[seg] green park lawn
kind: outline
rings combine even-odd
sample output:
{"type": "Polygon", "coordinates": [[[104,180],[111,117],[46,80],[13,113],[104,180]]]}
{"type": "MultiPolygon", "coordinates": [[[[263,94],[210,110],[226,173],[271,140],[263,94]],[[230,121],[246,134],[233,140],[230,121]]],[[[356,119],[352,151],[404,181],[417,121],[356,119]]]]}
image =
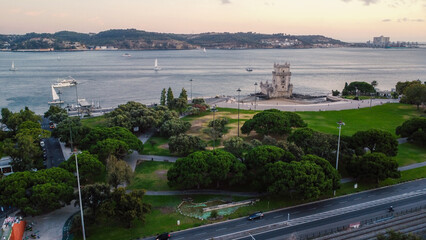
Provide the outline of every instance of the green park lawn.
{"type": "Polygon", "coordinates": [[[418,163],[426,161],[426,149],[425,147],[410,143],[405,143],[403,144],[399,144],[398,147],[398,153],[396,157],[394,158],[398,163],[399,166],[404,166],[416,163],[418,163]]]}
{"type": "Polygon", "coordinates": [[[369,108],[335,111],[307,112],[296,112],[308,123],[308,127],[321,132],[338,135],[337,122],[342,121],[346,123],[342,128],[341,134],[347,136],[351,136],[358,131],[362,131],[374,128],[388,131],[394,135],[396,127],[400,125],[405,121],[413,117],[421,116],[421,112],[417,111],[416,106],[396,103],[389,104],[386,104],[369,108]]]}
{"type": "Polygon", "coordinates": [[[99,116],[95,117],[85,118],[81,120],[82,125],[85,126],[92,128],[95,127],[107,127],[107,121],[105,117],[106,116],[99,116]]]}
{"type": "Polygon", "coordinates": [[[152,155],[167,156],[171,156],[171,154],[169,150],[168,149],[168,144],[167,146],[168,140],[168,138],[156,136],[152,136],[144,145],[144,149],[142,153],[142,154],[147,155],[152,155]],[[153,143],[155,144],[151,144],[151,141],[155,142],[153,143]]]}
{"type": "Polygon", "coordinates": [[[131,184],[126,188],[131,189],[141,189],[159,191],[171,190],[167,183],[167,172],[174,164],[169,162],[163,162],[145,161],[139,164],[138,164],[135,170],[133,178],[131,184]]]}

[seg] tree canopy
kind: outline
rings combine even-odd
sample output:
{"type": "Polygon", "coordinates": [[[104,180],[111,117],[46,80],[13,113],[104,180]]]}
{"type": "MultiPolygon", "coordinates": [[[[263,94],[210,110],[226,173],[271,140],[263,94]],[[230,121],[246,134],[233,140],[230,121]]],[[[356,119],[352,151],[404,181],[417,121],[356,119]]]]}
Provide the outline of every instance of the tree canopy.
{"type": "Polygon", "coordinates": [[[206,146],[205,142],[198,137],[184,134],[178,134],[180,135],[170,137],[169,142],[169,149],[171,153],[176,153],[182,156],[184,156],[196,151],[203,150],[204,150],[206,146]]]}
{"type": "Polygon", "coordinates": [[[390,133],[386,131],[375,129],[368,129],[370,130],[356,132],[351,138],[351,145],[355,150],[358,155],[362,155],[364,152],[364,148],[368,148],[370,152],[381,152],[389,156],[396,156],[398,151],[398,143],[395,137],[390,133]]]}
{"type": "Polygon", "coordinates": [[[342,91],[342,95],[347,95],[351,94],[355,95],[357,94],[356,90],[357,91],[362,95],[365,95],[376,92],[373,85],[369,83],[365,82],[361,82],[355,81],[356,82],[352,82],[348,85],[345,84],[345,86],[343,90],[342,91]]]}
{"type": "Polygon", "coordinates": [[[184,133],[190,129],[191,128],[191,124],[189,122],[181,120],[182,119],[170,119],[172,120],[168,120],[163,123],[160,128],[160,134],[163,136],[168,137],[178,135],[184,133]]]}
{"type": "Polygon", "coordinates": [[[82,125],[81,120],[79,117],[70,117],[63,120],[58,124],[57,125],[53,132],[53,136],[60,139],[60,141],[70,144],[71,138],[72,137],[72,141],[74,145],[78,145],[77,146],[81,144],[81,140],[89,133],[91,129],[88,127],[82,125]],[[72,135],[71,137],[70,135],[71,133],[72,135]]]}
{"type": "Polygon", "coordinates": [[[5,108],[1,108],[1,113],[2,117],[1,122],[6,125],[9,129],[15,133],[18,129],[19,125],[26,121],[37,122],[41,121],[41,117],[37,115],[27,107],[25,107],[22,111],[22,109],[18,112],[12,113],[9,109],[5,108]]]}
{"type": "MultiPolygon", "coordinates": [[[[77,155],[79,171],[80,179],[82,185],[88,184],[90,183],[94,183],[98,177],[102,175],[105,171],[105,165],[99,161],[96,155],[91,155],[88,151],[84,151],[77,155]]],[[[76,172],[76,168],[75,157],[73,154],[68,160],[61,163],[59,166],[65,169],[72,173],[76,172]]]]}
{"type": "Polygon", "coordinates": [[[400,173],[398,170],[398,163],[393,159],[380,152],[372,152],[359,157],[354,157],[349,166],[350,170],[349,172],[351,176],[359,180],[374,180],[378,183],[380,181],[390,177],[391,178],[400,178],[400,173]]]}
{"type": "Polygon", "coordinates": [[[426,118],[424,117],[416,117],[418,118],[413,118],[406,121],[400,126],[399,125],[396,129],[396,134],[401,136],[402,137],[407,137],[409,141],[412,141],[421,144],[426,145],[426,118]]]}
{"type": "Polygon", "coordinates": [[[0,180],[0,205],[7,206],[14,206],[20,209],[26,214],[37,215],[51,211],[52,211],[70,203],[74,196],[74,187],[76,179],[73,174],[61,168],[49,168],[51,169],[41,170],[34,172],[27,171],[21,172],[16,172],[0,180]]]}
{"type": "Polygon", "coordinates": [[[242,134],[250,134],[251,131],[255,130],[259,134],[267,135],[288,134],[291,132],[291,127],[300,127],[307,126],[298,114],[288,112],[284,112],[274,109],[270,109],[256,114],[253,118],[245,122],[241,128],[242,134]]]}
{"type": "Polygon", "coordinates": [[[404,91],[404,94],[400,101],[401,103],[414,104],[416,105],[418,110],[420,105],[426,103],[426,86],[425,84],[417,83],[413,83],[406,87],[404,91]]]}

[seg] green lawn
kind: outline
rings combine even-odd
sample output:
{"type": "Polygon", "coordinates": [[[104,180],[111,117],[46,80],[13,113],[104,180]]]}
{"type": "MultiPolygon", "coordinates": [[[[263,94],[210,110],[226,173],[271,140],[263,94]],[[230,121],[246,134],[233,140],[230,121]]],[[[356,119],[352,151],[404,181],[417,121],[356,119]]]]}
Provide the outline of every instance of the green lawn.
{"type": "Polygon", "coordinates": [[[142,154],[147,155],[154,155],[167,156],[171,156],[171,154],[168,148],[164,148],[164,145],[168,143],[168,138],[156,136],[152,136],[144,145],[144,149],[142,154]],[[150,141],[154,141],[155,143],[153,146],[150,141]]]}
{"type": "Polygon", "coordinates": [[[307,112],[297,112],[308,124],[308,127],[318,131],[338,135],[337,124],[338,121],[343,121],[346,125],[342,127],[342,135],[350,136],[359,131],[374,128],[388,131],[394,135],[396,127],[402,124],[404,121],[414,117],[420,116],[421,112],[417,111],[415,106],[396,103],[391,104],[386,104],[369,108],[335,111],[307,112]]]}
{"type": "Polygon", "coordinates": [[[398,153],[396,157],[395,156],[395,160],[397,160],[399,166],[403,166],[426,161],[426,148],[422,146],[420,146],[410,143],[406,143],[398,145],[398,153]]]}
{"type": "Polygon", "coordinates": [[[82,125],[85,126],[93,128],[94,127],[107,127],[107,121],[105,117],[106,116],[99,116],[95,117],[85,118],[81,120],[82,125]]]}
{"type": "Polygon", "coordinates": [[[174,163],[164,162],[145,161],[137,165],[136,170],[135,168],[134,176],[131,183],[127,188],[130,189],[141,189],[158,191],[171,190],[167,184],[167,171],[174,163]]]}

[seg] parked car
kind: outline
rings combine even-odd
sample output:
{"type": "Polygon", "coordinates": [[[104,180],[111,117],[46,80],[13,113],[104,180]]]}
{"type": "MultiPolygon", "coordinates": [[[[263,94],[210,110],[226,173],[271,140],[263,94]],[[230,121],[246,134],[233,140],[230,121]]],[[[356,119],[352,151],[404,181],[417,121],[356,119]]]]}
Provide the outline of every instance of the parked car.
{"type": "Polygon", "coordinates": [[[45,146],[45,144],[43,140],[40,141],[40,146],[43,147],[45,146]]]}
{"type": "Polygon", "coordinates": [[[264,216],[263,212],[259,212],[261,211],[254,213],[250,215],[247,219],[249,220],[260,219],[264,217],[264,216]]]}
{"type": "Polygon", "coordinates": [[[163,233],[159,235],[156,237],[156,240],[167,240],[171,237],[169,233],[163,233]]]}

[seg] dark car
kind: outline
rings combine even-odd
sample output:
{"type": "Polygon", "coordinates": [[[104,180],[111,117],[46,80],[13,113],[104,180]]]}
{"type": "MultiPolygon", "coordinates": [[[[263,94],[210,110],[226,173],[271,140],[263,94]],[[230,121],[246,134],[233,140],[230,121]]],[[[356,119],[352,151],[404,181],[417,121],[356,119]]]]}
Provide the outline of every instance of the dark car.
{"type": "Polygon", "coordinates": [[[263,212],[259,212],[261,211],[254,213],[250,215],[247,219],[249,220],[260,219],[264,217],[264,216],[263,212]]]}
{"type": "Polygon", "coordinates": [[[167,240],[171,237],[169,233],[163,233],[159,235],[156,237],[156,240],[167,240]]]}

